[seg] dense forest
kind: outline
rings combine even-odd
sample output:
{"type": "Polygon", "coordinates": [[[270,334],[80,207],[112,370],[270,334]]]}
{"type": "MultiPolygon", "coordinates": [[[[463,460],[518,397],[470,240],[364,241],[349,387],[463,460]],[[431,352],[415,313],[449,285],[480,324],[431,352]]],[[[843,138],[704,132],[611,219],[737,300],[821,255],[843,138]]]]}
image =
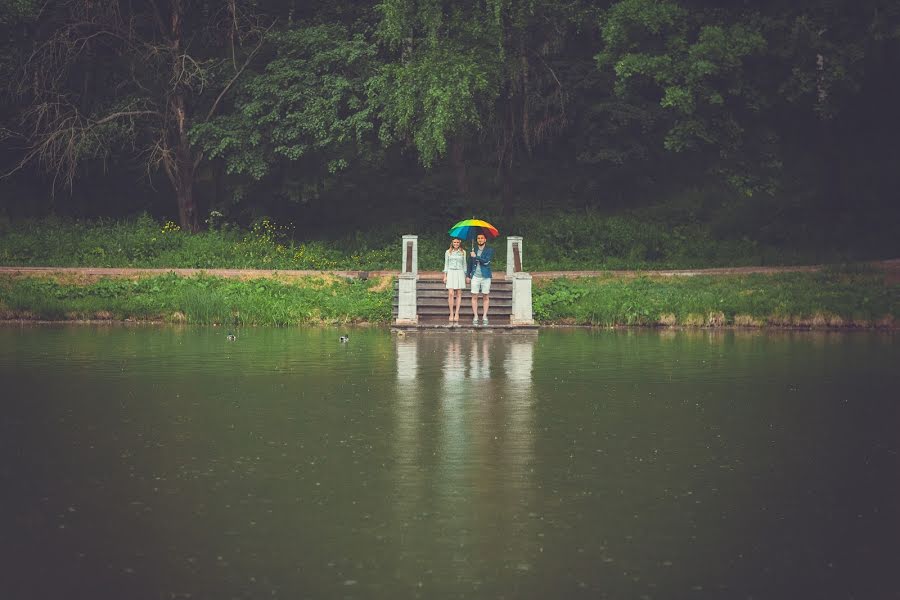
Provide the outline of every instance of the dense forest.
{"type": "Polygon", "coordinates": [[[890,0],[777,0],[726,2],[695,0],[545,1],[531,0],[328,2],[281,0],[7,0],[0,5],[0,67],[6,86],[0,102],[0,219],[34,217],[123,218],[145,213],[195,232],[224,221],[248,227],[262,217],[293,223],[299,237],[384,227],[420,228],[471,216],[509,218],[514,215],[605,214],[651,206],[685,206],[698,221],[713,213],[730,227],[727,235],[784,239],[803,235],[870,245],[872,254],[888,255],[897,250],[900,113],[900,4],[890,0]]]}

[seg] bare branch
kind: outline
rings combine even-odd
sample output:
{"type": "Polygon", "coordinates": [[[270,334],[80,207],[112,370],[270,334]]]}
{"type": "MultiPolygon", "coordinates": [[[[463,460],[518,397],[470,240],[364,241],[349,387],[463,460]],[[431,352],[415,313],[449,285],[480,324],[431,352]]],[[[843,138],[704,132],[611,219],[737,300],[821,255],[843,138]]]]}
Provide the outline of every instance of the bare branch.
{"type": "Polygon", "coordinates": [[[117,111],[95,120],[87,120],[75,110],[64,112],[58,104],[43,104],[33,108],[29,115],[35,122],[35,128],[30,137],[34,141],[14,168],[5,174],[0,175],[0,179],[6,178],[17,172],[33,161],[46,165],[54,174],[54,184],[62,177],[68,186],[72,186],[80,156],[80,150],[86,147],[97,148],[102,147],[102,142],[97,133],[97,128],[105,124],[122,119],[126,119],[133,123],[135,117],[151,115],[161,116],[159,112],[154,110],[139,110],[117,111]]]}
{"type": "Polygon", "coordinates": [[[222,99],[250,63],[262,46],[268,33],[274,25],[274,21],[260,37],[258,44],[248,56],[244,63],[222,90],[210,108],[203,122],[208,121],[216,111],[219,104],[222,99]]]}
{"type": "Polygon", "coordinates": [[[168,31],[164,23],[158,4],[156,0],[149,0],[150,3],[153,9],[153,14],[159,30],[160,34],[164,39],[168,39],[168,31]]]}

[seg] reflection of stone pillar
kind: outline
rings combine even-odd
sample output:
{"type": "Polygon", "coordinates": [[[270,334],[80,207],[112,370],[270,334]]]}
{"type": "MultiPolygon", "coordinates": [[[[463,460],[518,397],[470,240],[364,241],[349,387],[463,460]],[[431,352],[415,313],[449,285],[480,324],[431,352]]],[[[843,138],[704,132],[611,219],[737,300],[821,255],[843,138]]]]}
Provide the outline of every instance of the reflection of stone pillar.
{"type": "MultiPolygon", "coordinates": [[[[505,422],[503,453],[500,463],[507,476],[503,491],[510,505],[517,502],[527,506],[534,501],[536,477],[533,468],[535,461],[535,405],[532,376],[534,348],[538,335],[511,335],[503,365],[506,378],[506,392],[504,396],[505,422]]],[[[520,540],[522,551],[521,560],[527,564],[530,558],[536,556],[532,545],[530,553],[528,548],[536,532],[523,530],[520,540]]]]}
{"type": "Polygon", "coordinates": [[[398,312],[396,324],[414,324],[418,323],[416,289],[418,276],[417,263],[417,235],[404,235],[402,239],[402,267],[398,285],[398,312]]]}
{"type": "Polygon", "coordinates": [[[418,373],[417,346],[417,338],[413,335],[403,339],[397,338],[396,343],[396,364],[398,384],[404,387],[410,386],[415,387],[418,373]]]}
{"type": "Polygon", "coordinates": [[[504,363],[504,368],[511,398],[516,401],[521,400],[530,401],[532,389],[532,373],[534,346],[535,338],[531,336],[522,336],[522,338],[513,340],[510,345],[504,363]]]}
{"type": "Polygon", "coordinates": [[[395,431],[392,439],[395,445],[395,452],[401,477],[406,477],[415,473],[419,452],[420,414],[422,406],[421,397],[421,383],[418,378],[418,359],[417,336],[410,336],[406,338],[396,338],[397,396],[396,394],[395,431]]]}

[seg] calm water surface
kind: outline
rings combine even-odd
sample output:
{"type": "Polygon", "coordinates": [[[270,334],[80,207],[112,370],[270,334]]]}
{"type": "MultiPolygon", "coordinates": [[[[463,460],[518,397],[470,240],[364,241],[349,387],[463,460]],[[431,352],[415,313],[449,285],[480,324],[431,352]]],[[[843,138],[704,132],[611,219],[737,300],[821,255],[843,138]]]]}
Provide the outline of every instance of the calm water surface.
{"type": "Polygon", "coordinates": [[[332,329],[248,329],[230,343],[219,328],[0,327],[0,599],[395,598],[900,598],[900,343],[890,334],[546,330],[536,334],[412,334],[401,338],[382,330],[351,330],[348,344],[332,329]]]}

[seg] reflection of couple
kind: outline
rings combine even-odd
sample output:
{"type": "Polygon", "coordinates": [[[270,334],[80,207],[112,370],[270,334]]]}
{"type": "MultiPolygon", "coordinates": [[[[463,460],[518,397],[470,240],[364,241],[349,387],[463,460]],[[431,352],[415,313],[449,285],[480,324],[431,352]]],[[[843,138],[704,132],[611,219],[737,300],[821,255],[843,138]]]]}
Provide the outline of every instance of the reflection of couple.
{"type": "Polygon", "coordinates": [[[488,325],[489,296],[492,273],[490,265],[494,256],[494,249],[487,246],[485,234],[479,234],[476,238],[476,248],[471,251],[467,261],[459,238],[453,238],[450,247],[445,253],[445,260],[443,280],[448,291],[448,304],[450,313],[449,322],[458,322],[462,293],[467,284],[471,284],[472,307],[473,313],[473,325],[478,325],[478,299],[483,296],[483,307],[481,325],[488,325]]]}
{"type": "MultiPolygon", "coordinates": [[[[449,389],[464,393],[464,389],[459,384],[467,378],[463,353],[461,346],[462,339],[454,335],[447,345],[442,367],[444,382],[449,389]]],[[[473,379],[490,379],[490,348],[488,338],[470,338],[471,345],[468,360],[468,378],[473,379]]]]}

